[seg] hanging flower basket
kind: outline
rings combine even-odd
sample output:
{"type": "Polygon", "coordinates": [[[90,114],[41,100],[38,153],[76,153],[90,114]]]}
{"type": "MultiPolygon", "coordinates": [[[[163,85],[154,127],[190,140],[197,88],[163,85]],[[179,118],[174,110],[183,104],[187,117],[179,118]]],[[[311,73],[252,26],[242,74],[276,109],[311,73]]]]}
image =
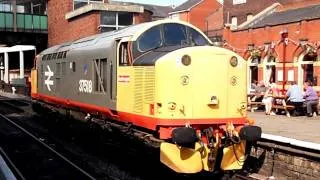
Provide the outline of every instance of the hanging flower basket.
{"type": "Polygon", "coordinates": [[[251,57],[253,58],[257,57],[261,57],[261,51],[257,49],[255,49],[251,51],[251,57]]]}

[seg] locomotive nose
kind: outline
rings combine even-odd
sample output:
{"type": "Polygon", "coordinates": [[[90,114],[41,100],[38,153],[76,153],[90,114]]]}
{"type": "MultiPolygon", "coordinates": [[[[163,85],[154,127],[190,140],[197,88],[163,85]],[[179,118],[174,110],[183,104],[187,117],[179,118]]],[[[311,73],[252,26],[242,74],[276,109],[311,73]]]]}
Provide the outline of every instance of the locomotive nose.
{"type": "MultiPolygon", "coordinates": [[[[203,119],[222,118],[228,118],[241,117],[245,116],[245,107],[246,97],[241,95],[246,93],[245,70],[242,59],[236,57],[228,51],[224,51],[218,48],[212,47],[205,47],[196,47],[184,48],[174,52],[169,55],[162,58],[157,62],[156,69],[157,77],[156,84],[159,88],[157,93],[163,104],[168,104],[170,108],[167,111],[169,118],[199,118],[203,119]],[[175,102],[174,107],[170,102],[175,102]]],[[[163,112],[167,109],[162,108],[162,113],[158,116],[166,116],[163,112]]]]}

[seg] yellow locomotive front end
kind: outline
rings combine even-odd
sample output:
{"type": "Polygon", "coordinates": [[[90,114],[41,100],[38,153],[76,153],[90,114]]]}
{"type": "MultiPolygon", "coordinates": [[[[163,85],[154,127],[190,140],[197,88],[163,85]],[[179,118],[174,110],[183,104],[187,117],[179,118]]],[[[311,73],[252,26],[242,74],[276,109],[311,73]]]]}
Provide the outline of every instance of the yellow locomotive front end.
{"type": "Polygon", "coordinates": [[[161,161],[175,171],[185,173],[194,173],[203,170],[212,171],[217,162],[220,164],[220,168],[224,170],[234,170],[242,168],[245,157],[245,141],[239,139],[240,128],[247,122],[246,107],[246,61],[231,51],[221,48],[209,46],[191,47],[178,50],[170,53],[158,60],[155,66],[156,87],[155,108],[155,116],[160,119],[161,128],[160,135],[163,138],[171,138],[175,141],[183,141],[182,146],[179,142],[167,143],[161,144],[161,161]],[[194,136],[192,132],[188,132],[190,128],[195,129],[199,141],[195,142],[194,146],[186,148],[183,144],[190,135],[189,141],[194,136]],[[222,142],[226,135],[238,142],[222,142]],[[219,149],[222,151],[221,163],[216,161],[219,149]],[[174,126],[178,127],[176,133],[172,130],[174,126]],[[225,143],[231,143],[226,146],[225,143]]]}
{"type": "Polygon", "coordinates": [[[165,119],[172,119],[173,124],[175,120],[190,120],[190,123],[201,124],[223,123],[230,122],[237,124],[243,124],[246,117],[246,62],[234,53],[224,49],[215,47],[205,46],[203,47],[191,47],[182,49],[172,52],[158,60],[156,64],[156,90],[155,115],[160,118],[165,119]]]}

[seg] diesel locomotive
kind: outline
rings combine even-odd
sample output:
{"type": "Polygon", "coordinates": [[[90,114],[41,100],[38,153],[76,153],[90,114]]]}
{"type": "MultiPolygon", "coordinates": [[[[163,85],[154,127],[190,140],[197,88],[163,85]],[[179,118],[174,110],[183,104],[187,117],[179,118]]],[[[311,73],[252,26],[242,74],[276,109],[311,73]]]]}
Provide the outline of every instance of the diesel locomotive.
{"type": "Polygon", "coordinates": [[[247,105],[246,96],[246,61],[238,55],[227,49],[212,46],[211,42],[204,33],[195,27],[184,22],[171,20],[161,20],[131,26],[118,30],[99,34],[55,46],[41,52],[36,58],[31,80],[32,87],[31,91],[33,103],[40,103],[67,109],[124,125],[129,125],[149,134],[160,143],[160,161],[173,170],[180,173],[196,173],[202,171],[212,171],[217,169],[228,170],[234,170],[241,169],[246,157],[246,145],[260,138],[262,130],[256,126],[247,118],[246,109],[247,105]]]}

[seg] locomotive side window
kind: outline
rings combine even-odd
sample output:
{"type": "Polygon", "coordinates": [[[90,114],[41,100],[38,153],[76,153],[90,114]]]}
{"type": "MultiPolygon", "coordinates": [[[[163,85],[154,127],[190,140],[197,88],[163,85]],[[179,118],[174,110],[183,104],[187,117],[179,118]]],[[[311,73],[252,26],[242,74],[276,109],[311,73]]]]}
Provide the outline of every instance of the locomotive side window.
{"type": "Polygon", "coordinates": [[[187,40],[187,35],[186,26],[180,24],[176,24],[172,23],[173,24],[165,24],[163,30],[164,28],[164,40],[165,46],[186,45],[188,43],[187,40]]]}
{"type": "Polygon", "coordinates": [[[106,75],[107,71],[107,59],[105,58],[103,59],[97,59],[93,61],[94,69],[94,91],[96,92],[105,93],[107,89],[107,79],[106,75]]]}
{"type": "Polygon", "coordinates": [[[119,66],[125,66],[129,65],[128,49],[127,46],[128,43],[123,43],[120,45],[119,56],[119,66]]]}
{"type": "Polygon", "coordinates": [[[139,38],[138,43],[138,48],[141,52],[145,52],[149,50],[154,49],[161,46],[162,45],[161,32],[160,26],[156,26],[148,30],[139,38]]]}
{"type": "Polygon", "coordinates": [[[74,62],[70,62],[70,70],[71,68],[73,73],[74,72],[76,71],[76,63],[74,62]]]}

